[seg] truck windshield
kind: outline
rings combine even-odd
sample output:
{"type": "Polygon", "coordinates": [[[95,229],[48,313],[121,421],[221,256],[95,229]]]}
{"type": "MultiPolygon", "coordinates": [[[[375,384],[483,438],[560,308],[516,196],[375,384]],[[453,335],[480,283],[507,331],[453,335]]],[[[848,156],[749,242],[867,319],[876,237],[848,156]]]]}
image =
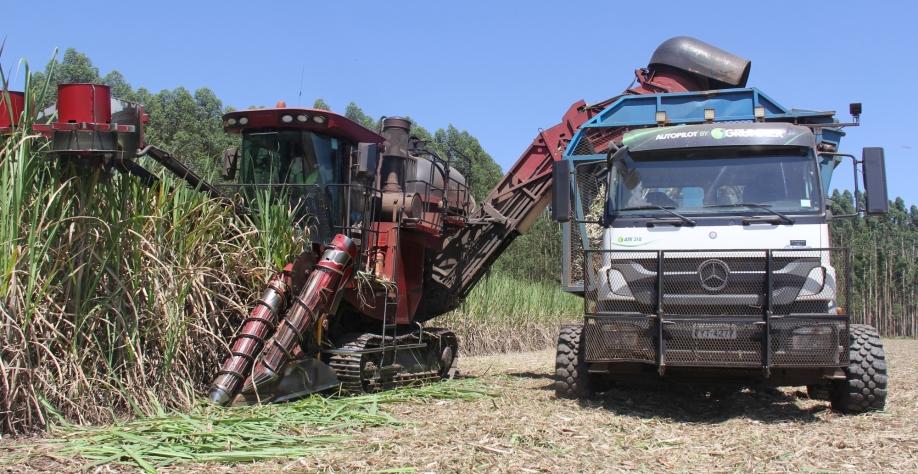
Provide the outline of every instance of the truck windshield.
{"type": "Polygon", "coordinates": [[[607,211],[614,217],[633,217],[667,215],[666,210],[673,210],[682,215],[759,214],[775,211],[784,214],[818,213],[821,209],[822,202],[815,159],[805,150],[783,150],[775,154],[741,153],[735,151],[715,151],[709,150],[670,152],[645,156],[640,155],[615,163],[615,172],[611,173],[607,211]]]}

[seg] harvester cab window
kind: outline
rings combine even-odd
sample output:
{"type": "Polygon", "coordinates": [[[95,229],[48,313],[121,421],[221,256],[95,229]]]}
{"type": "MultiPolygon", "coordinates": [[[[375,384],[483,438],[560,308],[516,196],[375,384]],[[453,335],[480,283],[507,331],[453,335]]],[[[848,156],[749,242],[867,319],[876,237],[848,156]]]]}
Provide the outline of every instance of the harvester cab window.
{"type": "Polygon", "coordinates": [[[363,196],[363,190],[352,190],[347,194],[348,169],[351,144],[334,137],[303,131],[282,131],[249,133],[244,136],[239,178],[244,193],[249,199],[253,198],[255,189],[269,191],[272,201],[288,199],[292,208],[297,209],[296,213],[310,230],[314,240],[327,243],[337,230],[353,227],[363,219],[364,206],[356,200],[363,196]],[[350,209],[350,215],[345,216],[345,209],[350,209]],[[350,196],[352,203],[346,202],[350,196]]]}
{"type": "Polygon", "coordinates": [[[318,164],[315,155],[315,149],[310,141],[305,140],[300,132],[249,133],[244,137],[240,180],[240,184],[247,185],[305,185],[318,184],[318,164]]]}

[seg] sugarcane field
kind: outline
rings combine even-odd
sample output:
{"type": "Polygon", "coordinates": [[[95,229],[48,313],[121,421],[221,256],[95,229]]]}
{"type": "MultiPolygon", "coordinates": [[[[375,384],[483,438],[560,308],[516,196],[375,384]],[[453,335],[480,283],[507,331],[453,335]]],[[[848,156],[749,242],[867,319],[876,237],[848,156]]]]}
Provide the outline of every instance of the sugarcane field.
{"type": "Polygon", "coordinates": [[[918,472],[918,189],[909,182],[918,172],[908,113],[918,102],[884,76],[918,74],[918,59],[902,47],[918,41],[908,23],[918,6],[883,9],[825,2],[798,4],[780,13],[757,3],[717,1],[700,9],[664,2],[651,11],[591,1],[425,4],[414,2],[165,2],[154,4],[50,4],[41,12],[15,1],[0,16],[0,472],[180,472],[184,473],[307,472],[918,472]]]}

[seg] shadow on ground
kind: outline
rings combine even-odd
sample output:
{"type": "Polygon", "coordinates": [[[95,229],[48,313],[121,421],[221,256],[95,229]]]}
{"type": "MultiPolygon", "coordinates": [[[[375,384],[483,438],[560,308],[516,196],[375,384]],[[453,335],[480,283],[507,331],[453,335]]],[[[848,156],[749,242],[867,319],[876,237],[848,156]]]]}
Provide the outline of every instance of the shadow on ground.
{"type": "MultiPolygon", "coordinates": [[[[698,386],[689,384],[660,381],[656,382],[644,382],[634,386],[619,382],[592,398],[578,401],[581,407],[589,409],[602,408],[623,416],[634,416],[644,418],[664,418],[671,421],[693,423],[718,423],[741,417],[765,423],[800,422],[815,422],[820,421],[816,414],[830,409],[827,401],[817,405],[801,406],[797,400],[808,400],[806,394],[798,391],[789,392],[767,387],[748,388],[728,386],[698,386]]],[[[554,378],[552,374],[526,371],[506,374],[511,377],[541,380],[546,384],[532,388],[538,390],[554,391],[554,378]]]]}

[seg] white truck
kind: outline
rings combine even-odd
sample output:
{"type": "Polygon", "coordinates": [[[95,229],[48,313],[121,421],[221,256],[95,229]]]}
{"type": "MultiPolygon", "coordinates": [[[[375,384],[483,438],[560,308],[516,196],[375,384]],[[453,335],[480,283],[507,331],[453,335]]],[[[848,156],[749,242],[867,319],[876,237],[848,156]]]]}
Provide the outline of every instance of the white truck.
{"type": "MultiPolygon", "coordinates": [[[[855,123],[838,123],[833,113],[785,109],[756,88],[722,87],[713,90],[621,95],[578,129],[555,167],[553,215],[564,224],[565,250],[563,285],[586,299],[584,323],[562,327],[558,343],[555,392],[562,397],[586,397],[612,380],[626,381],[644,377],[742,385],[807,385],[812,396],[831,400],[833,408],[851,413],[884,408],[888,378],[882,344],[874,327],[849,323],[850,257],[846,249],[831,247],[829,221],[846,216],[831,216],[826,204],[832,171],[848,158],[863,173],[867,214],[885,213],[887,205],[883,149],[866,147],[861,158],[836,152],[845,126],[858,124],[860,104],[851,104],[855,123]]],[[[670,73],[716,76],[718,70],[678,65],[670,73]]]]}

